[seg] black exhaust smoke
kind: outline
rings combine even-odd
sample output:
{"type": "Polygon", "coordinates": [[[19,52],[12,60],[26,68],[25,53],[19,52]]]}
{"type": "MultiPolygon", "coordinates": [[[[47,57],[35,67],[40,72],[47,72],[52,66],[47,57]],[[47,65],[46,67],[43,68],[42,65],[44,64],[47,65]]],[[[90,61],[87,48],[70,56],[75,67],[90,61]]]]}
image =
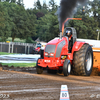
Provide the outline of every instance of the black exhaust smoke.
{"type": "Polygon", "coordinates": [[[57,12],[58,12],[58,15],[59,19],[58,17],[59,23],[59,28],[61,33],[62,29],[62,24],[66,19],[67,18],[73,17],[72,16],[72,15],[76,6],[78,5],[76,4],[81,4],[85,2],[86,1],[88,0],[61,0],[60,5],[60,7],[57,12]]]}

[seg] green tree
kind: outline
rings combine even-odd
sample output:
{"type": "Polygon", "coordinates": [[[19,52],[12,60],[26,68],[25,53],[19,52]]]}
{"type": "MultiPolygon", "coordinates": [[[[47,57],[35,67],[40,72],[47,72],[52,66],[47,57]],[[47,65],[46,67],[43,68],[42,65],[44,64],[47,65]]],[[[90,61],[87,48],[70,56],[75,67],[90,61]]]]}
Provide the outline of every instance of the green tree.
{"type": "Polygon", "coordinates": [[[5,1],[10,2],[10,0],[7,0],[5,1]]]}
{"type": "MultiPolygon", "coordinates": [[[[85,5],[85,11],[83,15],[82,11],[82,7],[78,7],[77,12],[74,16],[75,17],[82,18],[82,21],[72,20],[69,22],[69,26],[75,27],[77,31],[77,34],[78,38],[94,39],[97,39],[97,32],[96,31],[99,27],[98,28],[99,22],[98,24],[98,19],[95,15],[95,14],[91,12],[93,11],[92,8],[93,10],[92,5],[93,2],[90,3],[90,0],[87,5],[86,7],[85,5]],[[92,4],[91,5],[91,6],[88,5],[92,4]]],[[[93,8],[95,6],[94,4],[93,8]]]]}
{"type": "Polygon", "coordinates": [[[50,0],[49,2],[49,6],[51,9],[50,10],[52,11],[57,10],[57,6],[54,0],[50,0]]]}
{"type": "Polygon", "coordinates": [[[42,16],[38,22],[39,26],[38,25],[39,30],[39,34],[38,35],[41,41],[42,40],[47,41],[47,42],[51,40],[53,38],[58,36],[59,32],[59,27],[58,23],[57,16],[53,15],[51,13],[47,14],[43,17],[42,16]]]}
{"type": "Polygon", "coordinates": [[[100,26],[100,0],[92,0],[94,1],[89,1],[89,3],[91,7],[90,11],[93,12],[93,16],[95,20],[99,23],[99,28],[100,26]]]}
{"type": "Polygon", "coordinates": [[[92,39],[96,39],[97,37],[96,28],[97,30],[98,26],[93,17],[85,16],[85,19],[83,21],[73,20],[72,20],[69,22],[69,26],[74,27],[76,29],[77,33],[77,37],[79,38],[92,39]]]}
{"type": "Polygon", "coordinates": [[[0,2],[0,33],[1,41],[5,41],[10,35],[11,33],[10,28],[11,30],[10,23],[9,24],[10,20],[6,7],[3,5],[8,5],[8,2],[3,2],[5,3],[0,2]]]}
{"type": "Polygon", "coordinates": [[[18,5],[22,5],[23,7],[24,3],[23,5],[23,0],[18,0],[17,3],[18,5]]]}
{"type": "Polygon", "coordinates": [[[16,3],[16,0],[11,0],[11,3],[16,3]]]}
{"type": "Polygon", "coordinates": [[[43,4],[41,11],[44,15],[48,13],[48,7],[46,3],[46,1],[44,1],[43,4]]]}
{"type": "Polygon", "coordinates": [[[40,0],[37,0],[36,4],[35,2],[35,6],[37,9],[41,9],[41,5],[40,0]]]}
{"type": "Polygon", "coordinates": [[[25,10],[23,6],[20,6],[14,3],[11,3],[8,11],[9,13],[9,17],[10,17],[12,21],[11,26],[12,24],[11,33],[12,40],[13,42],[16,37],[23,39],[22,38],[24,39],[29,37],[27,36],[34,36],[34,34],[36,34],[35,22],[36,18],[35,15],[30,14],[25,10]]]}
{"type": "Polygon", "coordinates": [[[36,17],[34,13],[33,14],[33,10],[30,9],[30,14],[28,9],[26,12],[26,18],[24,19],[26,19],[25,23],[23,27],[25,30],[25,32],[23,32],[27,35],[26,36],[24,35],[27,40],[28,37],[32,37],[36,36],[36,17]]]}

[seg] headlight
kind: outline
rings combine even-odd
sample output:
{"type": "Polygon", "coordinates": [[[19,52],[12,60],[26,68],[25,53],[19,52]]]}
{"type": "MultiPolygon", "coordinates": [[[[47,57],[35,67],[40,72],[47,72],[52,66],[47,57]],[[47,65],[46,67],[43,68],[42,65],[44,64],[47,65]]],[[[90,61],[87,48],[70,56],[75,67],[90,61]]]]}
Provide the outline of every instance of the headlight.
{"type": "Polygon", "coordinates": [[[50,53],[50,56],[54,56],[54,53],[50,53]]]}
{"type": "Polygon", "coordinates": [[[48,56],[48,53],[45,53],[45,56],[48,56]]]}

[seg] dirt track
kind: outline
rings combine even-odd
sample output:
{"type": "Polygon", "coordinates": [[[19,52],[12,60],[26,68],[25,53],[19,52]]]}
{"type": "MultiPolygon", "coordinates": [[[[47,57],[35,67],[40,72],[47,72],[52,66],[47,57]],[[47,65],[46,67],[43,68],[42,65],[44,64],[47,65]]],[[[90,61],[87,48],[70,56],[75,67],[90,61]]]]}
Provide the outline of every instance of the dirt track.
{"type": "Polygon", "coordinates": [[[60,93],[61,85],[67,85],[68,87],[69,94],[70,96],[70,100],[100,100],[100,76],[89,76],[91,77],[78,76],[70,75],[69,77],[65,77],[61,74],[54,75],[52,74],[48,74],[45,70],[43,74],[39,75],[34,71],[30,73],[28,72],[24,72],[10,71],[4,70],[6,71],[0,70],[0,100],[59,100],[60,96],[60,93]]]}

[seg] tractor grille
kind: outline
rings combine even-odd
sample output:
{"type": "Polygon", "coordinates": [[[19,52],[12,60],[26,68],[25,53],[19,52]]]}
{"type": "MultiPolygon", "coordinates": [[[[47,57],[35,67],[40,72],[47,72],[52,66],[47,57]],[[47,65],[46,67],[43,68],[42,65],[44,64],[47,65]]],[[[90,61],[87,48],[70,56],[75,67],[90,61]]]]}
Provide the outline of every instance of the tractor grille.
{"type": "Polygon", "coordinates": [[[56,45],[47,45],[45,49],[45,52],[52,53],[56,52],[55,51],[56,45]]]}
{"type": "Polygon", "coordinates": [[[44,56],[47,57],[53,57],[55,56],[50,56],[51,53],[55,53],[55,51],[56,45],[47,45],[45,49],[45,52],[49,54],[44,56]]]}

